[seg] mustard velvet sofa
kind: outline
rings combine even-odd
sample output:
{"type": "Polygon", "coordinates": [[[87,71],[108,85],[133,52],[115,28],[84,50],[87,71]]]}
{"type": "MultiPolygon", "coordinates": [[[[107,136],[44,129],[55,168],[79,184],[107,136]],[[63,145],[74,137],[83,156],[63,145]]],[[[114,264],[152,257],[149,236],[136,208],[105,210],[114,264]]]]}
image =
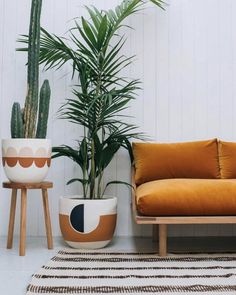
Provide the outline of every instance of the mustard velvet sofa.
{"type": "Polygon", "coordinates": [[[132,172],[132,181],[134,188],[132,199],[132,204],[133,212],[136,223],[141,224],[148,224],[159,225],[159,255],[164,257],[167,253],[167,224],[211,224],[236,223],[236,143],[230,142],[220,141],[216,139],[211,140],[177,143],[133,143],[134,165],[132,172]]]}

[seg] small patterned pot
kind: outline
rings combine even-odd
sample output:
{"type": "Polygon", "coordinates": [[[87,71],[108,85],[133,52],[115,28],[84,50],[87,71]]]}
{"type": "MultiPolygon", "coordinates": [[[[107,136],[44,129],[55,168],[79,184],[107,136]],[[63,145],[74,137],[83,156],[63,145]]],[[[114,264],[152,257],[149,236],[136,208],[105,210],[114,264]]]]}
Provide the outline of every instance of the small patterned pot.
{"type": "Polygon", "coordinates": [[[42,182],[45,178],[48,172],[50,166],[51,160],[51,141],[47,139],[2,139],[2,160],[5,173],[8,179],[13,182],[28,183],[33,183],[42,182]]]}
{"type": "Polygon", "coordinates": [[[61,231],[64,239],[68,245],[74,248],[85,249],[96,249],[105,247],[112,239],[116,227],[117,211],[117,198],[113,197],[108,197],[101,199],[89,200],[91,199],[82,199],[77,196],[69,198],[63,197],[60,200],[60,213],[59,218],[61,231]]]}

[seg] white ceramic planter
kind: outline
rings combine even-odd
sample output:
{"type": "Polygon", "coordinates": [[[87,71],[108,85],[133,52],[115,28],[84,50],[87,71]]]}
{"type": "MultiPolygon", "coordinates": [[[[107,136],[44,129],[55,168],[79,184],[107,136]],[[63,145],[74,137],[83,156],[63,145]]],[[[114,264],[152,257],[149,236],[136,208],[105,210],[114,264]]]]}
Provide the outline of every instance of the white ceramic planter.
{"type": "Polygon", "coordinates": [[[112,239],[116,227],[117,211],[117,198],[113,197],[107,197],[97,200],[81,199],[78,195],[70,198],[62,197],[60,200],[60,215],[59,215],[61,231],[64,239],[68,245],[74,248],[85,249],[96,249],[105,247],[112,239]]]}
{"type": "Polygon", "coordinates": [[[28,183],[42,182],[45,178],[48,172],[50,166],[51,160],[51,141],[47,139],[2,139],[2,160],[5,173],[8,179],[13,182],[28,183]]]}

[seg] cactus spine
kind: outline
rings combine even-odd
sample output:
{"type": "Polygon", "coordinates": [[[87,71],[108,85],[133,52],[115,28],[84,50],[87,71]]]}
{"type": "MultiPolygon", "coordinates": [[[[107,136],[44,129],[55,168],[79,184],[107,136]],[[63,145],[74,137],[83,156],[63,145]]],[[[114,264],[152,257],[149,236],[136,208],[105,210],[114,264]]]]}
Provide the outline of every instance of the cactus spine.
{"type": "Polygon", "coordinates": [[[28,42],[28,59],[27,82],[28,86],[26,99],[25,102],[23,114],[23,119],[20,110],[20,106],[18,103],[14,103],[12,110],[11,127],[12,138],[20,137],[29,138],[35,138],[35,136],[42,138],[46,137],[48,114],[49,109],[50,93],[49,81],[45,80],[40,92],[40,113],[38,117],[38,121],[37,134],[36,133],[36,128],[38,109],[39,101],[38,103],[39,89],[39,65],[40,43],[40,20],[42,4],[42,0],[32,0],[28,42]]]}
{"type": "Polygon", "coordinates": [[[47,125],[49,110],[50,96],[51,92],[49,82],[48,80],[45,80],[41,88],[40,93],[39,111],[38,116],[38,122],[37,127],[36,138],[44,138],[46,137],[47,129],[47,125]]]}
{"type": "Polygon", "coordinates": [[[23,120],[20,105],[19,103],[15,102],[13,105],[12,109],[11,124],[11,137],[14,138],[23,138],[24,136],[23,120]]]}

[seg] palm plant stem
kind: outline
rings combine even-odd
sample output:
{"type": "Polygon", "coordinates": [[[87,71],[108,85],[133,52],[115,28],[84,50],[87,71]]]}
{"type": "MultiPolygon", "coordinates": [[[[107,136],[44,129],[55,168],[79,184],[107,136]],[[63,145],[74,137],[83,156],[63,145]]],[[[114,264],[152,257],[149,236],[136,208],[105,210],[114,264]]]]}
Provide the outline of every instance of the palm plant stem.
{"type": "MultiPolygon", "coordinates": [[[[95,145],[94,140],[92,135],[91,142],[91,180],[90,193],[90,197],[92,200],[95,196],[95,184],[96,180],[95,165],[95,145]]],[[[98,77],[96,89],[96,95],[98,98],[98,96],[100,92],[100,85],[101,81],[100,74],[99,72],[98,77]]],[[[94,130],[93,129],[94,135],[97,131],[97,125],[95,125],[94,130]]]]}
{"type": "Polygon", "coordinates": [[[91,177],[90,194],[90,199],[93,199],[95,196],[95,177],[96,179],[95,170],[95,148],[94,141],[92,138],[91,145],[91,177]]]}
{"type": "Polygon", "coordinates": [[[98,178],[98,183],[97,192],[97,196],[100,200],[102,196],[101,191],[101,185],[103,178],[104,172],[101,172],[98,178]]]}
{"type": "MultiPolygon", "coordinates": [[[[96,181],[95,162],[95,150],[94,139],[92,139],[91,154],[91,187],[90,198],[94,198],[95,196],[95,185],[96,181]]],[[[99,70],[97,78],[96,87],[96,94],[97,98],[101,93],[102,75],[102,70],[99,66],[99,70]]],[[[101,191],[100,184],[101,186],[102,175],[100,174],[98,179],[97,188],[97,198],[100,198],[101,196],[101,191]]],[[[94,132],[95,133],[97,133],[97,125],[95,125],[94,132]]],[[[99,63],[99,61],[100,51],[98,54],[98,58],[97,62],[99,63]]],[[[104,137],[103,136],[104,132],[102,132],[102,143],[104,139],[104,137]]],[[[100,107],[101,107],[102,101],[99,102],[100,107]]]]}
{"type": "MultiPolygon", "coordinates": [[[[84,161],[82,170],[83,176],[83,180],[86,180],[87,172],[87,153],[86,146],[82,147],[84,148],[84,155],[86,155],[86,160],[84,161]]],[[[87,194],[86,187],[87,189],[87,185],[84,181],[82,184],[83,190],[83,197],[86,198],[87,194]]],[[[86,136],[86,129],[84,126],[84,139],[86,136]]]]}
{"type": "MultiPolygon", "coordinates": [[[[103,178],[104,172],[103,170],[99,175],[98,179],[97,194],[97,198],[101,199],[103,195],[101,192],[101,186],[103,178]]],[[[104,142],[105,138],[105,131],[103,126],[102,131],[102,142],[104,142]]]]}

